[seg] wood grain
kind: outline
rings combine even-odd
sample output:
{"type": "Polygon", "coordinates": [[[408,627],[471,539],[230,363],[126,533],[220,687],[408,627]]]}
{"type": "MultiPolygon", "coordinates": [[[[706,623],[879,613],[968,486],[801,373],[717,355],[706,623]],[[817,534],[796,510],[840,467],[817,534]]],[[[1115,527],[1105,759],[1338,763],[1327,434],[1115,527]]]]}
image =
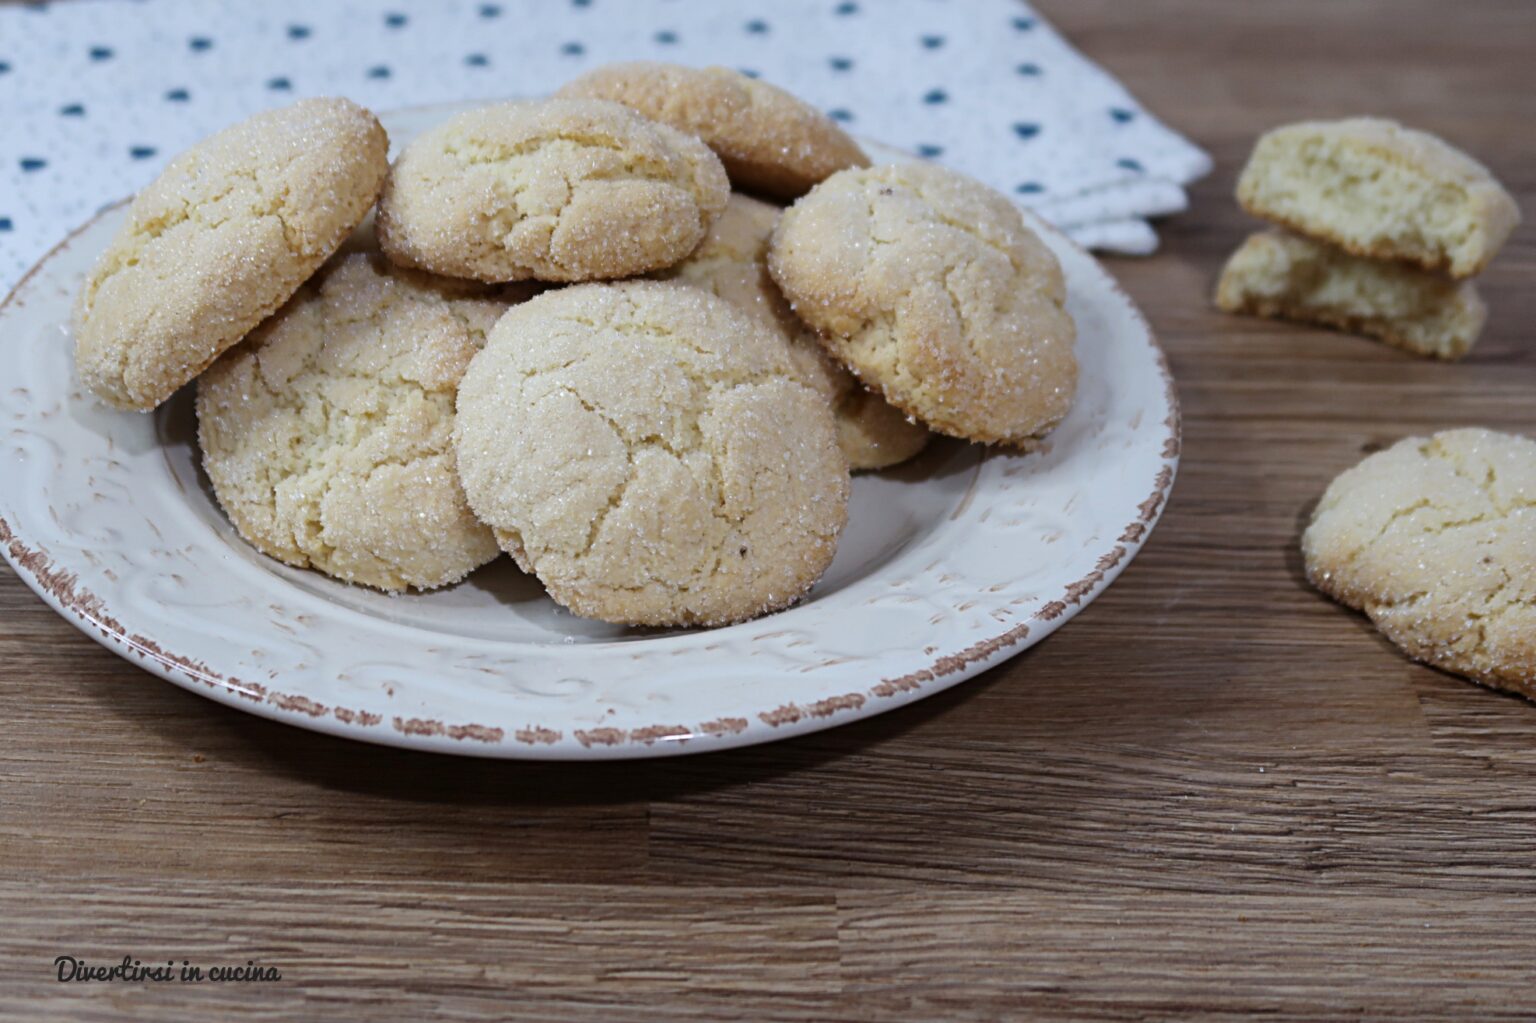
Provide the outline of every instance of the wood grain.
{"type": "Polygon", "coordinates": [[[1408,433],[1474,423],[1535,434],[1536,227],[1523,226],[1481,284],[1493,312],[1487,334],[1465,364],[1429,365],[1371,342],[1213,313],[1207,297],[1219,263],[1252,227],[1229,199],[1234,176],[1259,129],[1291,119],[1362,112],[1390,115],[1442,134],[1480,156],[1535,211],[1536,11],[1524,0],[1137,0],[1041,0],[1042,11],[1161,115],[1214,153],[1217,171],[1194,189],[1192,211],[1163,223],[1159,256],[1108,263],[1146,311],[1169,351],[1185,409],[1186,446],[1179,484],[1150,546],[1102,598],[1053,639],[968,684],[887,716],[793,742],[707,757],[625,766],[540,766],[464,761],[355,745],[273,725],[214,705],[139,672],[77,634],[9,575],[0,578],[0,698],[8,715],[0,765],[0,1018],[35,1019],[652,1019],[1223,1018],[1531,1019],[1536,1009],[1536,707],[1404,661],[1363,622],[1306,588],[1295,547],[1300,526],[1328,479],[1368,451],[1408,433]],[[266,985],[61,985],[50,978],[59,955],[274,964],[284,979],[266,985]]]}

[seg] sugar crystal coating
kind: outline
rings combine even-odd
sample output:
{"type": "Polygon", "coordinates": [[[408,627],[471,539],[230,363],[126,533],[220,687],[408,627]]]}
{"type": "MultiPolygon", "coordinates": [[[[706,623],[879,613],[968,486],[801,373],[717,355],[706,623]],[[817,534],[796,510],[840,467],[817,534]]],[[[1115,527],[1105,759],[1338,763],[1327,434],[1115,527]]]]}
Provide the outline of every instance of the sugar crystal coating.
{"type": "Polygon", "coordinates": [[[768,243],[781,211],[776,206],[734,193],[726,209],[697,249],[686,260],[660,275],[665,279],[703,287],[753,316],[761,324],[787,339],[799,378],[827,399],[835,413],[840,447],[853,470],[884,468],[903,462],[924,449],[931,434],[865,387],[824,349],[815,332],[795,316],[769,276],[766,263],[768,243]]]}
{"type": "Polygon", "coordinates": [[[1066,293],[1060,265],[1005,197],[965,176],[932,164],[908,163],[838,172],[783,213],[769,249],[769,269],[797,315],[819,331],[830,351],[891,403],[939,432],[975,441],[1029,446],[1066,416],[1076,390],[1075,325],[1065,307],[1066,293]]]}
{"type": "Polygon", "coordinates": [[[459,114],[408,145],[394,165],[379,208],[379,238],[387,255],[398,263],[444,274],[492,282],[531,279],[567,282],[625,277],[667,267],[690,253],[724,206],[730,188],[718,159],[698,139],[650,121],[618,104],[595,100],[546,100],[496,104],[459,114]]]}
{"type": "Polygon", "coordinates": [[[489,287],[394,267],[360,233],[359,241],[339,254],[274,316],[199,379],[197,407],[204,464],[221,504],[243,537],[260,551],[285,562],[390,591],[433,588],[456,581],[499,553],[493,534],[472,515],[463,495],[450,442],[457,383],[494,322],[529,286],[489,287]]]}
{"type": "Polygon", "coordinates": [[[595,69],[565,85],[556,95],[609,100],[622,103],[646,116],[701,138],[719,155],[732,182],[740,188],[792,200],[839,169],[867,166],[870,160],[830,117],[781,89],[728,68],[714,67],[699,69],[673,64],[640,61],[612,64],[595,69]]]}
{"type": "Polygon", "coordinates": [[[583,616],[636,625],[724,624],[766,613],[798,600],[830,564],[845,517],[850,482],[826,401],[795,378],[788,342],[702,289],[641,281],[582,285],[549,292],[508,311],[466,373],[460,389],[455,443],[469,504],[525,569],[536,574],[556,601],[583,616]]]}
{"type": "Polygon", "coordinates": [[[1308,575],[1314,585],[1340,602],[1364,611],[1384,634],[1410,656],[1491,686],[1536,698],[1536,441],[1482,429],[1457,429],[1425,437],[1411,437],[1370,456],[1335,479],[1324,494],[1301,541],[1308,575]]]}
{"type": "Polygon", "coordinates": [[[264,112],[211,136],[179,156],[132,201],[126,222],[86,280],[76,305],[76,367],[84,384],[107,402],[121,408],[148,409],[158,405],[273,312],[333,253],[374,204],[387,174],[387,137],[374,115],[345,99],[307,99],[282,109],[264,112]]]}

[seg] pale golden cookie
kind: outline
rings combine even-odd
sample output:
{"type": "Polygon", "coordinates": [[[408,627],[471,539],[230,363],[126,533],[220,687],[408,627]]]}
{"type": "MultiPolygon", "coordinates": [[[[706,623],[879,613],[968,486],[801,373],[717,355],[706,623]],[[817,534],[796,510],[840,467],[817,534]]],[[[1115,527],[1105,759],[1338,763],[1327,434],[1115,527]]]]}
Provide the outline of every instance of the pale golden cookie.
{"type": "Polygon", "coordinates": [[[1460,278],[1479,273],[1497,252],[1521,217],[1515,201],[1482,164],[1437,137],[1388,120],[1362,117],[1335,121],[1309,121],[1277,128],[1261,136],[1236,186],[1238,199],[1250,213],[1333,244],[1359,256],[1407,261],[1460,278]]]}
{"type": "Polygon", "coordinates": [[[387,138],[374,115],[345,99],[311,99],[255,116],[214,135],[177,157],[130,205],[127,221],[87,278],[76,305],[76,366],[82,382],[105,401],[120,408],[146,410],[161,403],[274,311],[337,249],[375,203],[387,172],[387,138]]]}
{"type": "Polygon", "coordinates": [[[1219,282],[1215,302],[1224,311],[1315,323],[1376,337],[1409,352],[1445,359],[1461,358],[1475,342],[1486,320],[1487,310],[1472,281],[1455,281],[1404,263],[1366,259],[1278,228],[1252,234],[1227,262],[1219,282]]]}
{"type": "Polygon", "coordinates": [[[645,119],[623,105],[595,100],[547,100],[498,104],[462,113],[410,143],[396,161],[378,211],[379,236],[385,252],[397,263],[449,275],[495,282],[520,280],[579,281],[631,276],[672,265],[694,249],[725,204],[730,187],[717,157],[696,138],[645,119]]]}
{"type": "Polygon", "coordinates": [[[580,615],[634,625],[724,624],[780,609],[804,595],[830,563],[845,519],[850,482],[828,407],[820,396],[794,378],[788,342],[702,289],[643,281],[585,285],[549,292],[512,309],[498,323],[461,383],[455,441],[469,503],[525,569],[537,575],[554,599],[580,615]]]}
{"type": "Polygon", "coordinates": [[[450,443],[457,383],[490,328],[515,296],[508,290],[397,268],[367,243],[341,252],[273,317],[199,379],[197,407],[204,464],[219,500],[241,535],[261,552],[298,567],[312,567],[338,578],[391,591],[432,588],[456,581],[499,554],[494,537],[472,514],[463,496],[450,443]]]}
{"type": "Polygon", "coordinates": [[[781,212],[776,206],[734,193],[726,209],[697,249],[685,261],[663,274],[665,278],[705,288],[746,312],[788,340],[799,378],[824,396],[835,412],[840,447],[853,470],[888,468],[918,454],[932,434],[863,386],[825,351],[814,332],[795,317],[767,272],[766,257],[769,239],[781,212]]]}
{"type": "Polygon", "coordinates": [[[769,270],[799,317],[818,330],[831,353],[896,406],[939,432],[981,442],[1029,446],[1066,416],[1076,389],[1075,324],[1065,308],[1065,286],[1058,262],[1005,197],[963,175],[930,164],[909,163],[838,172],[783,213],[769,251],[769,270]]]}
{"type": "Polygon", "coordinates": [[[666,63],[630,62],[601,67],[568,83],[556,95],[602,99],[623,103],[648,117],[698,136],[718,154],[735,186],[784,199],[797,197],[838,170],[870,164],[862,150],[826,115],[781,89],[721,66],[701,69],[666,63]]]}
{"type": "Polygon", "coordinates": [[[1328,487],[1301,542],[1311,583],[1340,602],[1364,611],[1393,643],[1415,658],[1491,686],[1536,698],[1536,441],[1481,429],[1461,429],[1404,440],[1344,472],[1328,487]]]}

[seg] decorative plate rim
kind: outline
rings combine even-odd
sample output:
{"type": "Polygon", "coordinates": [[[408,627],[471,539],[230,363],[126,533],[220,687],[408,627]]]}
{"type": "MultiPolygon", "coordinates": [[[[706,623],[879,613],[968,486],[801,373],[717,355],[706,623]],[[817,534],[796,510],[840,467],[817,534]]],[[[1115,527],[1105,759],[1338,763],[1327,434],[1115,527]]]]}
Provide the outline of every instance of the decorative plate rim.
{"type": "MultiPolygon", "coordinates": [[[[572,729],[568,740],[560,730],[534,723],[508,733],[502,726],[395,715],[385,727],[382,713],[319,703],[309,697],[222,675],[204,663],[163,648],[156,640],[128,631],[105,602],[82,585],[76,572],[56,564],[0,516],[0,551],[24,583],[57,612],[98,643],[179,687],[265,718],[345,738],[396,747],[493,758],[557,760],[626,759],[698,753],[751,745],[806,734],[891,710],[950,688],[1014,654],[1027,639],[1030,646],[1050,635],[1102,592],[1139,552],[1160,517],[1176,478],[1182,443],[1181,409],[1167,357],[1143,313],[1112,275],[1060,230],[1026,211],[1031,224],[1092,262],[1110,291],[1122,302],[1154,357],[1169,408],[1155,483],[1134,517],[1095,560],[1093,569],[1038,608],[1030,618],[957,651],[937,657],[930,665],[847,693],[803,704],[783,703],[756,711],[757,724],[744,717],[724,717],[689,728],[666,724],[637,728],[572,729]]],[[[132,197],[104,206],[45,253],[0,302],[0,316],[9,310],[30,282],[72,241],[132,197]]],[[[978,469],[995,454],[989,448],[977,462],[978,469]]]]}

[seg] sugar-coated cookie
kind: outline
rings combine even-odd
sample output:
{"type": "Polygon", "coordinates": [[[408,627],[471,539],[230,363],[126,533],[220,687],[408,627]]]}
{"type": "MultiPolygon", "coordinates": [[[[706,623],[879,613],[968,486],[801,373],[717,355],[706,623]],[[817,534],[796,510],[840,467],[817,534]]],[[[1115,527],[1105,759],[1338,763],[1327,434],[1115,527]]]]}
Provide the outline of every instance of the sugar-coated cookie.
{"type": "Polygon", "coordinates": [[[719,155],[732,182],[739,188],[783,199],[795,198],[839,169],[869,165],[869,160],[856,143],[828,116],[783,90],[724,67],[693,68],[674,64],[641,61],[602,66],[568,83],[556,95],[603,99],[623,103],[648,117],[698,136],[719,155]]]}
{"type": "Polygon", "coordinates": [[[824,396],[835,412],[840,447],[853,470],[887,468],[913,457],[926,446],[931,433],[861,385],[858,380],[827,353],[812,330],[796,318],[769,275],[766,264],[767,246],[781,211],[773,205],[735,193],[703,242],[686,260],[664,273],[664,278],[705,288],[756,318],[763,325],[788,340],[799,378],[824,396]]]}
{"type": "Polygon", "coordinates": [[[822,397],[794,378],[788,342],[705,290],[649,281],[584,285],[548,292],[510,310],[496,325],[461,384],[455,440],[465,490],[472,508],[525,569],[537,575],[555,600],[582,616],[635,625],[719,625],[780,609],[802,596],[829,565],[846,518],[849,472],[838,447],[831,412],[822,397]]]}
{"type": "Polygon", "coordinates": [[[939,432],[975,441],[1028,446],[1066,416],[1076,389],[1075,324],[1065,308],[1066,292],[1059,264],[1008,199],[968,177],[931,164],[907,163],[838,172],[784,212],[771,243],[768,267],[798,316],[819,331],[831,353],[896,406],[939,432]]]}
{"type": "Polygon", "coordinates": [[[433,588],[456,581],[500,553],[490,529],[475,519],[463,496],[450,443],[458,381],[493,323],[527,285],[498,289],[395,267],[365,241],[340,253],[276,314],[199,378],[197,407],[204,464],[218,499],[241,535],[260,551],[294,566],[311,567],[343,580],[392,591],[433,588]]]}
{"type": "Polygon", "coordinates": [[[1536,441],[1482,429],[1460,429],[1404,440],[1348,469],[1329,485],[1302,539],[1307,574],[1315,586],[1341,602],[1364,611],[1390,640],[1413,657],[1488,685],[1536,698],[1536,462],[1536,441]]]}
{"type": "Polygon", "coordinates": [[[668,267],[689,254],[725,205],[730,186],[717,157],[695,137],[643,118],[625,106],[598,100],[571,99],[503,103],[462,113],[411,142],[396,160],[379,207],[379,239],[387,255],[399,264],[489,282],[531,279],[566,282],[624,277],[668,267]]]}
{"type": "Polygon", "coordinates": [[[1521,217],[1515,201],[1482,164],[1433,135],[1378,118],[1354,118],[1336,121],[1309,121],[1278,128],[1261,137],[1238,181],[1237,198],[1250,213],[1335,245],[1359,256],[1406,261],[1460,278],[1479,273],[1495,255],[1521,217]]]}
{"type": "Polygon", "coordinates": [[[1486,322],[1486,308],[1472,281],[1455,281],[1405,263],[1367,259],[1278,228],[1252,234],[1227,262],[1217,287],[1216,302],[1223,311],[1320,324],[1376,337],[1413,353],[1447,359],[1461,358],[1473,345],[1486,322]]]}
{"type": "Polygon", "coordinates": [[[387,173],[387,137],[374,115],[346,99],[311,99],[260,114],[207,138],[173,160],[132,202],[126,222],[85,281],[75,309],[77,371],[84,384],[109,404],[126,409],[152,409],[193,378],[282,304],[337,249],[375,203],[387,173]]]}

